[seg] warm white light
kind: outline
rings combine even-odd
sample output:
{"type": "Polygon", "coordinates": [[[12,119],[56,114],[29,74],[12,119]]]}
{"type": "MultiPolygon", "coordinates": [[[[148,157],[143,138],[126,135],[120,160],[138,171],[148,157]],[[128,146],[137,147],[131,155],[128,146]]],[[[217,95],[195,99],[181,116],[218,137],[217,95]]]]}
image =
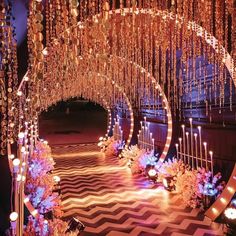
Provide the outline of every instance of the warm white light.
{"type": "Polygon", "coordinates": [[[26,149],[23,145],[21,148],[21,152],[23,153],[27,150],[26,149]]]}
{"type": "Polygon", "coordinates": [[[44,224],[48,224],[48,220],[44,220],[44,224]]]}
{"type": "Polygon", "coordinates": [[[16,212],[12,212],[10,215],[10,220],[14,222],[15,221],[16,221],[18,217],[18,213],[16,212]]]}
{"type": "Polygon", "coordinates": [[[43,50],[43,55],[46,55],[44,56],[48,55],[48,51],[47,50],[43,50]]]}
{"type": "Polygon", "coordinates": [[[162,182],[165,188],[168,188],[168,183],[166,179],[164,178],[162,182]]]}
{"type": "Polygon", "coordinates": [[[218,210],[216,208],[212,208],[212,212],[215,214],[217,214],[218,210]]]}
{"type": "Polygon", "coordinates": [[[15,166],[19,166],[20,162],[21,161],[17,158],[13,160],[13,165],[15,166]]]}
{"type": "Polygon", "coordinates": [[[15,155],[14,154],[10,154],[9,157],[10,159],[14,159],[15,157],[15,155]]]}
{"type": "Polygon", "coordinates": [[[29,77],[25,76],[24,78],[24,82],[25,80],[26,82],[29,81],[29,77]]]}
{"type": "Polygon", "coordinates": [[[227,188],[229,192],[234,193],[234,189],[233,188],[229,186],[228,188],[227,186],[227,188]]]}
{"type": "Polygon", "coordinates": [[[227,203],[225,198],[221,197],[220,200],[223,204],[226,204],[227,203]]]}
{"type": "Polygon", "coordinates": [[[56,183],[60,182],[60,177],[58,176],[54,176],[53,178],[56,183]]]}
{"type": "Polygon", "coordinates": [[[17,96],[22,96],[22,91],[17,91],[17,96]]]}
{"type": "Polygon", "coordinates": [[[234,208],[230,207],[226,209],[224,213],[227,218],[233,220],[235,220],[236,218],[236,208],[234,208]]]}
{"type": "Polygon", "coordinates": [[[150,169],[148,172],[149,177],[153,177],[156,176],[157,173],[155,169],[150,169]]]}
{"type": "Polygon", "coordinates": [[[24,137],[24,133],[22,132],[21,131],[18,135],[19,140],[20,139],[23,139],[24,137]]]}
{"type": "Polygon", "coordinates": [[[29,198],[27,197],[25,197],[24,202],[25,204],[29,202],[29,198]]]}
{"type": "Polygon", "coordinates": [[[38,213],[38,211],[36,209],[32,211],[31,214],[35,217],[38,213]]]}
{"type": "Polygon", "coordinates": [[[22,177],[19,173],[17,176],[17,180],[18,182],[21,181],[22,177]]]}
{"type": "Polygon", "coordinates": [[[103,139],[103,137],[101,137],[100,136],[99,141],[102,141],[103,139]]]}

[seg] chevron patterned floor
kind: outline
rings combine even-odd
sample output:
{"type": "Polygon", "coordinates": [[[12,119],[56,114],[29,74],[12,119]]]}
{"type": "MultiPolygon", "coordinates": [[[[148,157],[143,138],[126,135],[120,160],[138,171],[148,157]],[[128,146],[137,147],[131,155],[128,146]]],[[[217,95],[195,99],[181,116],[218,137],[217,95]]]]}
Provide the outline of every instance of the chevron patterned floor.
{"type": "Polygon", "coordinates": [[[214,235],[223,235],[220,227],[206,219],[198,210],[183,207],[177,195],[169,193],[160,187],[155,186],[142,177],[133,177],[127,167],[121,166],[115,158],[106,158],[97,148],[94,144],[83,145],[56,146],[53,147],[53,153],[56,163],[56,168],[55,173],[61,177],[62,200],[65,220],[74,215],[86,225],[85,231],[81,235],[88,236],[92,235],[125,236],[125,235],[138,236],[170,235],[174,236],[187,235],[201,236],[214,235]]]}

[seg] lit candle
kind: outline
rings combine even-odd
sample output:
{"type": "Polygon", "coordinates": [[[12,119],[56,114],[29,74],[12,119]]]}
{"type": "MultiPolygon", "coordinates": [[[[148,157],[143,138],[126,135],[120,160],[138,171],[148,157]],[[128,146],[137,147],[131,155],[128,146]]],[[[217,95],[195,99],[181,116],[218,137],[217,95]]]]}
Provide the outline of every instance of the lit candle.
{"type": "Polygon", "coordinates": [[[178,144],[175,144],[176,146],[177,159],[179,159],[179,153],[178,144]]]}
{"type": "Polygon", "coordinates": [[[198,152],[197,139],[197,133],[194,133],[195,143],[195,150],[196,162],[196,166],[198,169],[198,152]]]}
{"type": "Polygon", "coordinates": [[[186,126],[182,125],[182,129],[183,139],[183,153],[184,161],[186,164],[186,149],[185,136],[185,127],[186,126]]]}
{"type": "Polygon", "coordinates": [[[191,147],[190,145],[192,159],[193,161],[193,147],[194,149],[193,140],[193,129],[192,122],[192,118],[189,118],[190,124],[190,133],[191,147]]]}
{"type": "Polygon", "coordinates": [[[201,130],[201,126],[198,126],[199,135],[199,139],[200,153],[201,167],[203,166],[203,162],[202,147],[202,143],[201,130]]]}
{"type": "Polygon", "coordinates": [[[211,168],[212,178],[213,176],[213,152],[211,151],[209,151],[211,162],[211,168]]]}
{"type": "Polygon", "coordinates": [[[208,166],[207,153],[207,143],[205,142],[202,144],[204,145],[205,157],[206,166],[206,170],[208,170],[208,166]]]}
{"type": "Polygon", "coordinates": [[[179,144],[180,154],[180,158],[183,159],[182,152],[182,138],[179,138],[179,144]]]}
{"type": "Polygon", "coordinates": [[[186,136],[187,150],[188,164],[190,164],[190,159],[189,146],[190,148],[189,141],[189,132],[186,132],[186,136]]]}

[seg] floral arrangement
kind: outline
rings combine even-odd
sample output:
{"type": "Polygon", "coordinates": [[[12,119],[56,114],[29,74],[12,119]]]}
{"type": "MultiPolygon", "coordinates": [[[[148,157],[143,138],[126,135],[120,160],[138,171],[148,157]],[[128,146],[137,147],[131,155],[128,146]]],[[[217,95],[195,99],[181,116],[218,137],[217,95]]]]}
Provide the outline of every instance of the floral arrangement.
{"type": "Polygon", "coordinates": [[[143,150],[139,149],[137,145],[133,145],[129,147],[127,147],[122,151],[121,156],[125,159],[127,164],[130,168],[133,174],[136,174],[141,172],[141,170],[139,160],[145,153],[145,150],[143,150]]]}
{"type": "Polygon", "coordinates": [[[206,196],[207,197],[213,197],[213,199],[219,195],[222,191],[225,185],[225,182],[220,182],[221,176],[221,174],[219,173],[213,176],[211,172],[206,170],[205,168],[199,168],[196,170],[189,170],[185,171],[182,175],[178,175],[177,177],[176,184],[176,190],[180,193],[183,200],[186,206],[189,206],[193,208],[199,207],[203,207],[208,203],[205,203],[206,196]]]}
{"type": "Polygon", "coordinates": [[[32,154],[29,159],[28,164],[29,168],[28,168],[25,188],[25,192],[29,199],[29,200],[39,214],[39,217],[34,218],[31,214],[28,219],[28,223],[24,231],[24,236],[34,236],[36,235],[45,236],[70,235],[78,235],[78,232],[69,233],[65,233],[68,226],[67,222],[65,222],[59,219],[62,215],[62,212],[60,206],[60,199],[58,193],[53,192],[56,184],[54,177],[52,173],[55,164],[51,155],[51,150],[47,143],[48,142],[38,141],[32,154]],[[46,214],[52,212],[52,217],[49,219],[47,219],[46,214]]]}
{"type": "Polygon", "coordinates": [[[192,169],[181,160],[173,158],[174,159],[170,159],[164,163],[162,165],[158,170],[158,181],[162,181],[165,179],[171,179],[168,183],[171,189],[175,189],[180,195],[183,201],[186,206],[194,208],[199,207],[203,207],[207,204],[205,201],[207,197],[211,197],[215,198],[221,193],[225,185],[225,182],[220,182],[221,174],[219,173],[213,176],[211,172],[206,170],[205,168],[199,168],[196,170],[192,169]]]}
{"type": "Polygon", "coordinates": [[[131,169],[132,173],[135,174],[143,172],[147,169],[146,168],[154,167],[157,163],[157,156],[155,156],[153,151],[149,152],[143,149],[139,149],[137,145],[133,145],[124,149],[121,154],[121,157],[125,159],[128,165],[131,169]]]}
{"type": "Polygon", "coordinates": [[[147,168],[155,167],[157,164],[158,158],[155,154],[154,156],[154,151],[150,151],[152,152],[145,152],[139,159],[140,168],[143,170],[145,170],[147,168]]]}
{"type": "Polygon", "coordinates": [[[220,180],[222,177],[220,172],[213,176],[211,172],[206,170],[205,168],[199,168],[197,178],[198,176],[198,182],[199,192],[204,195],[209,196],[216,196],[220,194],[218,193],[221,193],[225,185],[225,182],[220,182],[220,180]]]}
{"type": "Polygon", "coordinates": [[[125,142],[120,140],[115,140],[114,137],[104,137],[106,138],[101,137],[99,140],[98,146],[100,147],[102,152],[104,152],[106,156],[118,156],[124,147],[125,146],[125,142]]]}
{"type": "Polygon", "coordinates": [[[163,163],[159,169],[158,170],[158,181],[162,182],[164,178],[168,177],[172,177],[172,180],[171,185],[175,185],[176,179],[176,178],[178,175],[182,175],[188,167],[186,166],[182,160],[179,160],[175,158],[171,159],[170,159],[163,163]]]}
{"type": "Polygon", "coordinates": [[[31,216],[30,216],[28,221],[29,221],[24,233],[24,236],[34,236],[38,235],[43,236],[60,236],[64,235],[67,236],[78,236],[79,232],[79,230],[76,230],[71,232],[67,232],[68,226],[67,222],[64,221],[57,218],[56,218],[52,220],[45,220],[41,214],[38,220],[35,219],[31,216]]]}
{"type": "Polygon", "coordinates": [[[28,168],[26,184],[25,191],[29,198],[33,206],[37,209],[40,214],[43,214],[47,212],[52,211],[54,207],[59,206],[60,202],[59,197],[57,193],[53,193],[55,182],[53,176],[50,172],[54,169],[54,162],[51,156],[51,151],[49,146],[44,142],[40,141],[36,143],[36,146],[29,160],[28,164],[29,168],[28,168]]]}
{"type": "Polygon", "coordinates": [[[175,184],[176,190],[179,193],[181,198],[182,198],[184,205],[194,208],[199,207],[201,204],[202,195],[199,190],[198,185],[198,177],[197,179],[198,172],[195,170],[186,170],[183,174],[177,175],[175,184]]]}

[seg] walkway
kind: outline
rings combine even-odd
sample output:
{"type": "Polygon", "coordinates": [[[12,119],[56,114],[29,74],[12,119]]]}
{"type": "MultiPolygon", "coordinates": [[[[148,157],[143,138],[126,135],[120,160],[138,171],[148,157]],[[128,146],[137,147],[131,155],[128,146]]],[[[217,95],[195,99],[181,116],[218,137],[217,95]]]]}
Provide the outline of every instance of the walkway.
{"type": "Polygon", "coordinates": [[[94,235],[122,236],[124,235],[137,236],[170,235],[174,236],[187,235],[193,235],[198,236],[205,235],[223,235],[217,229],[217,225],[213,224],[195,209],[187,209],[181,206],[181,203],[177,196],[155,186],[145,179],[140,177],[138,178],[133,178],[128,168],[120,166],[115,158],[107,158],[101,153],[100,153],[95,145],[88,145],[54,146],[53,151],[56,164],[56,168],[55,173],[61,177],[62,198],[63,209],[65,213],[64,216],[68,220],[71,216],[75,216],[85,224],[85,230],[81,235],[87,236],[94,235]]]}

